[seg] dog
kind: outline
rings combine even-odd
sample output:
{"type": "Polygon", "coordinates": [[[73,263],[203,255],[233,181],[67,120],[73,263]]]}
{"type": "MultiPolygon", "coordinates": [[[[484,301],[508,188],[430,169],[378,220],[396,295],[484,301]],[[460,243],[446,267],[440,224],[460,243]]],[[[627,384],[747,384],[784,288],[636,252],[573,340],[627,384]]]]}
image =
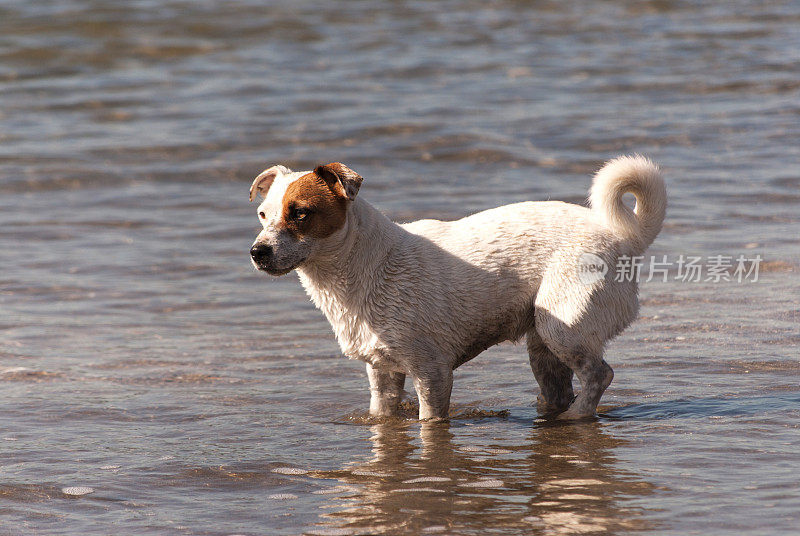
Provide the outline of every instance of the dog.
{"type": "Polygon", "coordinates": [[[250,199],[264,197],[257,210],[262,227],[249,253],[256,268],[277,277],[295,270],[314,304],[326,314],[345,356],[365,362],[370,386],[370,415],[396,415],[407,375],[411,376],[419,401],[419,420],[448,418],[454,370],[494,344],[526,338],[530,364],[540,390],[537,400],[540,411],[566,420],[594,417],[600,398],[613,379],[613,371],[603,358],[604,345],[628,326],[639,312],[637,279],[609,268],[643,253],[660,232],[666,210],[667,192],[658,166],[642,156],[622,156],[610,161],[594,176],[588,207],[556,201],[523,202],[486,210],[455,221],[425,219],[403,224],[394,223],[358,195],[363,177],[338,161],[298,173],[278,164],[260,173],[251,184],[250,199]],[[622,200],[628,192],[637,200],[633,211],[622,200]],[[573,373],[582,386],[577,397],[573,391],[573,373]]]}

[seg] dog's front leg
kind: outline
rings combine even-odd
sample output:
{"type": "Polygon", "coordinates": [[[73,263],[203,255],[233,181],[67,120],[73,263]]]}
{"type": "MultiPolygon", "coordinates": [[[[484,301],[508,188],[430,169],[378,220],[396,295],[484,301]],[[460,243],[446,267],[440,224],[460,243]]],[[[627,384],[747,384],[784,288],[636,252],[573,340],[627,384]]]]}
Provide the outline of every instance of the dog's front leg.
{"type": "Polygon", "coordinates": [[[370,384],[371,399],[370,400],[370,414],[374,416],[391,416],[397,413],[399,403],[402,397],[405,380],[405,374],[397,372],[393,372],[378,370],[368,364],[366,366],[367,374],[370,384]]]}
{"type": "Polygon", "coordinates": [[[449,407],[453,381],[453,370],[448,366],[441,367],[414,372],[414,384],[419,400],[419,420],[436,419],[446,419],[449,415],[449,407]]]}

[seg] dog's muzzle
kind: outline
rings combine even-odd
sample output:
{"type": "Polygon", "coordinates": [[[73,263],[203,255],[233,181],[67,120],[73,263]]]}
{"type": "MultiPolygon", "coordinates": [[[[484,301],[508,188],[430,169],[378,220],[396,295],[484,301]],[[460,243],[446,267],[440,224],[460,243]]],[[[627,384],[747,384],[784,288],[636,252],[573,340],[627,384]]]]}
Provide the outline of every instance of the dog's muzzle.
{"type": "Polygon", "coordinates": [[[283,275],[291,271],[294,268],[282,269],[275,267],[275,257],[273,247],[266,244],[254,244],[250,250],[250,254],[253,261],[257,268],[272,275],[283,275]]]}

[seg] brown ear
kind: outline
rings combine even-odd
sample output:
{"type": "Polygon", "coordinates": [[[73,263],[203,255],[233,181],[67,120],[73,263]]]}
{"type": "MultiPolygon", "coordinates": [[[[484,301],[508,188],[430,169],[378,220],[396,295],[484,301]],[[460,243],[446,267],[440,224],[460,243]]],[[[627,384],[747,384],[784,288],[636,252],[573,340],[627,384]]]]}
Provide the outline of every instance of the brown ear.
{"type": "Polygon", "coordinates": [[[258,194],[265,198],[275,178],[292,171],[281,165],[276,165],[261,172],[254,180],[251,186],[249,199],[252,202],[258,194]]]}
{"type": "Polygon", "coordinates": [[[346,196],[350,201],[354,200],[358,192],[363,179],[360,175],[346,166],[338,162],[334,162],[326,165],[320,165],[315,168],[314,173],[331,186],[338,183],[343,190],[346,196]]]}

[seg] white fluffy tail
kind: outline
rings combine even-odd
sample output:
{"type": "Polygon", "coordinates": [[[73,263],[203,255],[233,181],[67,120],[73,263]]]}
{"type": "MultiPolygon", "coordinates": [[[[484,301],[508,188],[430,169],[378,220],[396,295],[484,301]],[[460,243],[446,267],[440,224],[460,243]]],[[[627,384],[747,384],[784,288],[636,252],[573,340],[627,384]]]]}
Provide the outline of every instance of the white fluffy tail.
{"type": "Polygon", "coordinates": [[[593,210],[613,232],[630,243],[635,254],[641,254],[653,241],[661,230],[667,206],[666,189],[659,168],[647,158],[638,155],[619,157],[610,161],[595,175],[590,193],[590,203],[593,210]],[[622,198],[625,193],[632,193],[637,200],[633,211],[624,204],[622,198]]]}

